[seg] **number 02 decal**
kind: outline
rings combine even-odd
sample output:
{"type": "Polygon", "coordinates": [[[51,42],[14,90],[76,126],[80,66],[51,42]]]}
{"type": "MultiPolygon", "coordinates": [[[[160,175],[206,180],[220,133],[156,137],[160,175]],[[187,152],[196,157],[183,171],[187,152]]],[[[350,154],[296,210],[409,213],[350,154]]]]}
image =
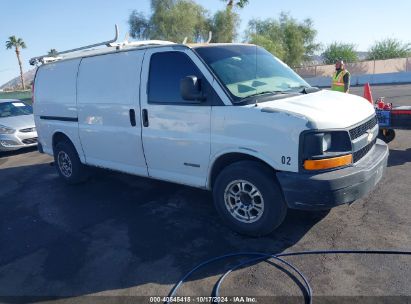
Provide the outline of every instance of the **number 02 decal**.
{"type": "Polygon", "coordinates": [[[282,164],[285,165],[291,165],[291,157],[286,156],[282,156],[281,159],[282,164]]]}

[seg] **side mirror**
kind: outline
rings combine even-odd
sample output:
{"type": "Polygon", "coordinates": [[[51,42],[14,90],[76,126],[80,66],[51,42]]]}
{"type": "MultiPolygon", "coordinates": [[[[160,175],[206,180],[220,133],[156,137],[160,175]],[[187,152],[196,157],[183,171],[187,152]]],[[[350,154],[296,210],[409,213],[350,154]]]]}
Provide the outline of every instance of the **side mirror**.
{"type": "Polygon", "coordinates": [[[181,95],[184,100],[192,101],[196,101],[200,102],[205,100],[205,97],[201,89],[201,79],[199,79],[195,76],[190,75],[185,77],[181,79],[180,84],[180,91],[181,95]]]}

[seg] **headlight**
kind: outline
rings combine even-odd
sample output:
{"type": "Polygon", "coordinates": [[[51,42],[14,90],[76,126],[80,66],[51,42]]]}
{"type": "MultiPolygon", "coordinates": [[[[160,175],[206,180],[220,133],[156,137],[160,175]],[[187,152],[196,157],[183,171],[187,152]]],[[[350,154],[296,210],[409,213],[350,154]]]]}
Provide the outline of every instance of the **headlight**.
{"type": "Polygon", "coordinates": [[[15,130],[11,128],[1,125],[0,126],[0,134],[11,134],[15,132],[15,130]]]}
{"type": "Polygon", "coordinates": [[[305,170],[315,170],[328,169],[343,166],[351,163],[352,161],[351,153],[352,147],[350,138],[347,131],[340,131],[318,132],[312,131],[314,132],[306,132],[302,134],[301,147],[301,162],[305,170]]]}
{"type": "Polygon", "coordinates": [[[331,143],[332,137],[330,133],[326,133],[323,135],[322,142],[322,148],[323,152],[324,152],[328,151],[331,147],[331,143]]]}

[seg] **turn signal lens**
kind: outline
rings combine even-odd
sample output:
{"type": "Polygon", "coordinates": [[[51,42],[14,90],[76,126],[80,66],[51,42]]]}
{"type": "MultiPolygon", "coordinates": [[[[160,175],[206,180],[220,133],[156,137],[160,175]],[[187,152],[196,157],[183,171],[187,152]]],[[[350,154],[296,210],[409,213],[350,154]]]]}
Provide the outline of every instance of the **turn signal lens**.
{"type": "Polygon", "coordinates": [[[307,170],[321,170],[334,168],[348,165],[352,163],[352,154],[348,154],[350,155],[346,155],[338,157],[324,159],[314,160],[305,160],[304,163],[304,168],[307,170]]]}

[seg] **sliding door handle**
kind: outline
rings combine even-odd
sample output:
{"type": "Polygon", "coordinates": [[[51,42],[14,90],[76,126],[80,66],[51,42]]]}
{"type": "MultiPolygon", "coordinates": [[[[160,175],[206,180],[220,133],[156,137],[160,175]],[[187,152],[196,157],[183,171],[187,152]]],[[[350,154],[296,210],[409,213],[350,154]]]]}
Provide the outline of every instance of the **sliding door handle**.
{"type": "Polygon", "coordinates": [[[142,117],[143,125],[144,127],[148,127],[149,126],[148,113],[147,109],[143,109],[142,112],[142,117]]]}
{"type": "Polygon", "coordinates": [[[130,109],[129,111],[129,115],[131,126],[134,126],[132,127],[136,126],[136,122],[135,111],[134,109],[130,109]]]}

